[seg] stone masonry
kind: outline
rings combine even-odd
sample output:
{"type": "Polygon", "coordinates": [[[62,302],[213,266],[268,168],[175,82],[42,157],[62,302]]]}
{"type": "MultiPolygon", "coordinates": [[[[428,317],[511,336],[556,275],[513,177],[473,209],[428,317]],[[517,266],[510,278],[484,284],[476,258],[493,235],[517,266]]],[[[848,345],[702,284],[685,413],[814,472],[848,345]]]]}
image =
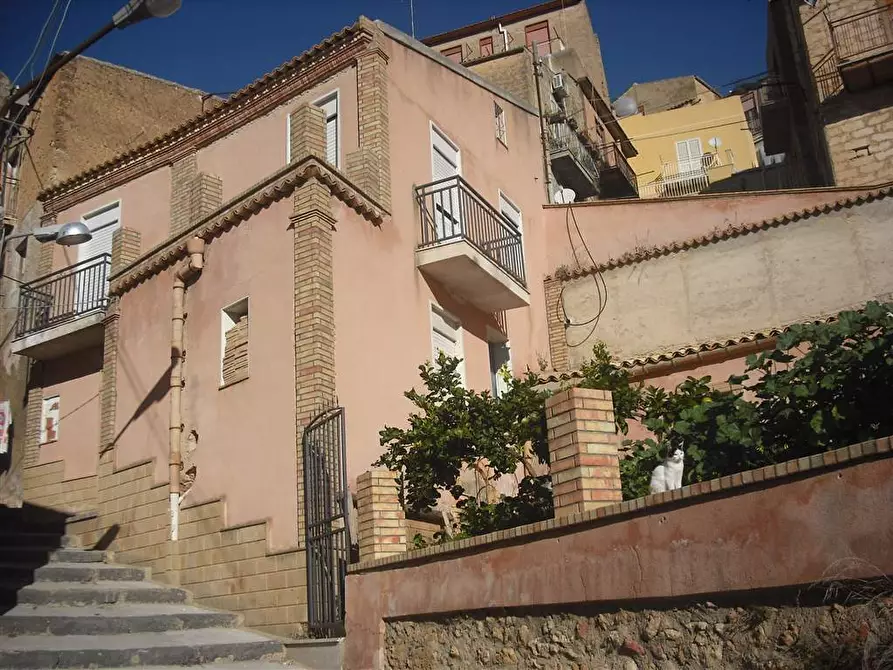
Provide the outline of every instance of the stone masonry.
{"type": "Polygon", "coordinates": [[[361,474],[357,479],[358,537],[360,561],[371,560],[404,553],[407,549],[407,524],[404,511],[400,502],[396,473],[383,469],[375,469],[361,474]]]}
{"type": "Polygon", "coordinates": [[[606,391],[574,387],[551,396],[546,402],[546,410],[555,518],[577,514],[622,500],[619,464],[618,438],[615,430],[612,394],[606,391]]]}

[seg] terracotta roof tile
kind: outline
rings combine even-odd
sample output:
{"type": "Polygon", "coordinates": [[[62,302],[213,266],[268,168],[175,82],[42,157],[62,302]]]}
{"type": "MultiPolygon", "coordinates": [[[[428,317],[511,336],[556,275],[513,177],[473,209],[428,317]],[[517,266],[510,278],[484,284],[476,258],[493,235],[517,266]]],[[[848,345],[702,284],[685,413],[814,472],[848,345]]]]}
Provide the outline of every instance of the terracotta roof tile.
{"type": "Polygon", "coordinates": [[[860,205],[893,196],[893,184],[867,191],[857,196],[845,198],[832,203],[817,206],[754,223],[735,225],[682,241],[677,241],[664,245],[625,254],[617,259],[611,258],[606,262],[591,266],[565,271],[557,271],[544,279],[572,279],[585,276],[597,271],[602,272],[634,264],[725,240],[784,225],[804,219],[860,205]]]}
{"type": "Polygon", "coordinates": [[[224,101],[178,126],[167,133],[151,140],[131,150],[121,153],[106,161],[42,191],[38,195],[38,200],[44,200],[97,177],[106,171],[120,164],[135,160],[145,154],[205,125],[215,117],[245,101],[282,77],[290,73],[338,43],[363,31],[366,19],[362,16],[358,22],[339,31],[241,89],[224,101]]]}

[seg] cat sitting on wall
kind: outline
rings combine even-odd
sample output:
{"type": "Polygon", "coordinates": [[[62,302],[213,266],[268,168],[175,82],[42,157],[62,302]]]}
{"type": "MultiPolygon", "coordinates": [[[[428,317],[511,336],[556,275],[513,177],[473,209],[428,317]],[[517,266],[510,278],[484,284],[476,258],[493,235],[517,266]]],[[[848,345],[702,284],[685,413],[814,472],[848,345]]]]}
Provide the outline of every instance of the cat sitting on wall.
{"type": "Polygon", "coordinates": [[[650,490],[651,494],[664,492],[681,488],[684,467],[683,463],[684,459],[684,452],[681,448],[677,448],[670,457],[666,458],[661,465],[658,465],[653,471],[650,484],[650,490]]]}

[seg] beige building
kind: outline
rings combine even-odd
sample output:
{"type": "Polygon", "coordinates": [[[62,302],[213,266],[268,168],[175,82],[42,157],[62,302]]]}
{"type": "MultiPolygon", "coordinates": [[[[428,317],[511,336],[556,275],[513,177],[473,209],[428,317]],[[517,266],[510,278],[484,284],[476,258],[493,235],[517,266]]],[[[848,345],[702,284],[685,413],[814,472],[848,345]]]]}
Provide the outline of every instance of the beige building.
{"type": "MultiPolygon", "coordinates": [[[[122,67],[84,56],[78,56],[58,72],[46,86],[33,112],[24,119],[18,137],[2,160],[2,177],[5,181],[3,222],[9,235],[26,232],[41,224],[43,210],[37,199],[38,192],[73,176],[92,165],[103,162],[164,132],[200,111],[205,100],[202,92],[122,67]]],[[[20,285],[32,281],[48,269],[39,267],[40,244],[32,239],[6,242],[2,250],[3,277],[0,281],[0,331],[3,335],[0,351],[0,400],[10,400],[13,425],[11,451],[0,464],[0,503],[21,501],[21,483],[17,466],[24,453],[25,386],[29,370],[28,360],[10,353],[10,342],[16,336],[20,285]]],[[[5,97],[0,83],[0,98],[5,97]]]]}
{"type": "Polygon", "coordinates": [[[767,83],[772,94],[763,109],[764,142],[767,153],[786,153],[807,175],[810,185],[870,185],[889,181],[893,175],[893,71],[893,5],[887,0],[819,0],[815,4],[791,0],[770,0],[767,58],[772,79],[767,83]]]}
{"type": "Polygon", "coordinates": [[[635,197],[636,181],[627,159],[636,155],[636,149],[624,132],[611,107],[598,37],[594,32],[586,3],[581,0],[554,0],[545,3],[469,25],[424,39],[424,43],[491,82],[505,89],[539,110],[544,122],[542,130],[543,163],[546,167],[545,193],[554,203],[563,187],[572,189],[576,200],[635,197]]]}

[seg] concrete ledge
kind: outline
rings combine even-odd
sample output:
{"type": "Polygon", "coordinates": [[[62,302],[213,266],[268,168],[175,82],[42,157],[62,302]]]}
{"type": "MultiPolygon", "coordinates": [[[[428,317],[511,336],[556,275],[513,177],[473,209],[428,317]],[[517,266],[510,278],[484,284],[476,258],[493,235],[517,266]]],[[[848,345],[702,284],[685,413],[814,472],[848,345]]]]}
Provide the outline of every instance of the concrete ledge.
{"type": "Polygon", "coordinates": [[[103,343],[103,328],[102,323],[105,318],[105,312],[101,309],[85,315],[78,317],[54,327],[43,330],[14,340],[11,345],[11,349],[14,354],[26,356],[38,360],[46,360],[60,357],[68,353],[103,343]]]}
{"type": "Polygon", "coordinates": [[[463,238],[417,249],[415,253],[417,266],[422,272],[435,279],[451,291],[486,312],[493,312],[529,306],[530,302],[530,293],[496,263],[463,238]]]}

